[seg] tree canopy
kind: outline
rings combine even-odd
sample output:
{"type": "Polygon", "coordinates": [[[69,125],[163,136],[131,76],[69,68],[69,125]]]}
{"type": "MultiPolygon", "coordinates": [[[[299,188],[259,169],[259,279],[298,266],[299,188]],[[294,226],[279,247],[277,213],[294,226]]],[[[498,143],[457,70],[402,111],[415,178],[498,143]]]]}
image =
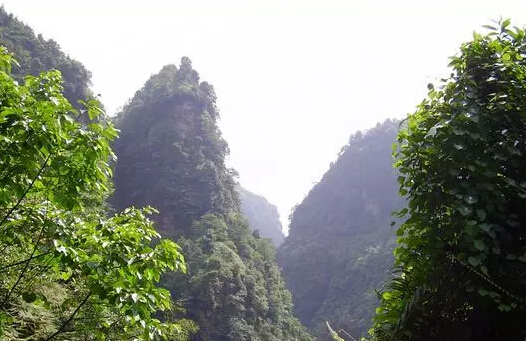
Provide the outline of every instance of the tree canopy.
{"type": "Polygon", "coordinates": [[[398,213],[404,220],[398,229],[398,246],[395,253],[399,274],[382,294],[372,333],[375,340],[522,340],[526,337],[524,292],[526,288],[526,214],[524,210],[526,202],[526,134],[526,94],[524,82],[526,75],[526,43],[524,30],[509,27],[509,20],[504,20],[495,27],[488,26],[490,33],[486,35],[474,34],[473,41],[463,44],[459,55],[452,58],[450,65],[453,69],[451,76],[443,80],[439,87],[429,85],[429,95],[406,120],[405,127],[399,134],[396,165],[399,172],[400,194],[408,197],[407,206],[398,213]]]}
{"type": "Polygon", "coordinates": [[[0,339],[5,340],[112,340],[133,339],[152,340],[161,335],[179,337],[185,323],[162,323],[152,315],[158,311],[172,308],[169,292],[155,285],[166,270],[185,271],[185,262],[178,245],[168,240],[160,240],[155,246],[151,245],[152,238],[159,238],[146,214],[153,213],[152,209],[137,210],[132,208],[112,216],[105,216],[103,200],[107,197],[111,172],[108,162],[114,156],[109,145],[118,133],[106,119],[84,125],[77,119],[85,112],[92,120],[104,114],[96,101],[83,102],[84,109],[77,110],[64,98],[60,71],[52,71],[36,76],[26,76],[23,85],[19,85],[10,74],[11,65],[17,64],[13,57],[2,47],[0,55],[0,248],[4,256],[0,264],[0,339]]]}

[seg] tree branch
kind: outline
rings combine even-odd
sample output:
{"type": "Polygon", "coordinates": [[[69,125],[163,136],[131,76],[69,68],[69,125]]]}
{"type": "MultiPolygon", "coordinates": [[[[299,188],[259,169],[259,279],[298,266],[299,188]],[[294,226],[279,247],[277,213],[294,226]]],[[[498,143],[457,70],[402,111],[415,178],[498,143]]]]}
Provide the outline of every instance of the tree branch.
{"type": "Polygon", "coordinates": [[[39,178],[43,171],[46,167],[49,160],[53,153],[49,153],[49,154],[36,175],[32,180],[30,184],[24,192],[17,202],[8,212],[3,218],[1,222],[0,223],[0,227],[7,219],[20,204],[30,190],[33,186],[37,179],[39,178]]]}
{"type": "Polygon", "coordinates": [[[30,257],[26,260],[26,263],[17,280],[10,290],[6,295],[6,296],[0,305],[0,307],[3,307],[7,302],[15,289],[20,282],[28,268],[31,260],[32,260],[40,242],[41,238],[42,237],[45,225],[43,225],[40,231],[39,235],[31,253],[30,257]]]}
{"type": "Polygon", "coordinates": [[[34,259],[50,254],[50,252],[46,252],[41,254],[40,254],[18,262],[9,264],[4,266],[0,267],[0,271],[16,266],[20,265],[33,259],[34,259]]]}
{"type": "MultiPolygon", "coordinates": [[[[35,177],[32,180],[30,184],[23,194],[19,199],[17,202],[8,212],[3,218],[0,222],[0,226],[4,225],[3,224],[7,219],[20,204],[30,190],[33,186],[37,179],[39,178],[43,171],[47,166],[47,164],[54,153],[55,152],[51,151],[46,158],[35,177]]],[[[80,113],[75,121],[75,122],[79,122],[78,121],[82,115],[82,113],[80,113]]]]}
{"type": "Polygon", "coordinates": [[[80,309],[88,300],[91,295],[90,291],[83,300],[77,307],[73,313],[70,316],[66,322],[61,325],[59,329],[45,340],[46,341],[52,340],[55,337],[59,334],[63,332],[63,330],[73,319],[80,309]]]}

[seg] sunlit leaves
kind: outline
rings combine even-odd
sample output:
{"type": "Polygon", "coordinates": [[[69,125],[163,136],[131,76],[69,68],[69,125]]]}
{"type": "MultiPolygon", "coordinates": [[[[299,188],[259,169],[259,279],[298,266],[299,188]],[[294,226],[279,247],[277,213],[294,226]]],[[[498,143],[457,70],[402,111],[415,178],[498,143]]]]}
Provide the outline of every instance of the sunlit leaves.
{"type": "Polygon", "coordinates": [[[77,110],[64,98],[60,71],[52,71],[36,76],[27,76],[23,85],[16,83],[8,72],[12,57],[2,48],[0,56],[0,246],[4,254],[0,268],[0,339],[12,339],[14,334],[29,339],[48,340],[56,337],[70,327],[68,338],[74,340],[85,340],[85,331],[96,326],[97,330],[90,339],[104,340],[115,339],[133,339],[152,340],[161,337],[175,337],[179,328],[178,323],[162,323],[153,316],[156,312],[172,309],[170,294],[157,286],[162,274],[168,271],[185,271],[185,262],[178,245],[171,241],[161,239],[147,215],[157,212],[151,208],[139,209],[132,208],[108,218],[104,209],[104,200],[109,193],[111,170],[108,162],[115,157],[109,145],[117,136],[117,131],[108,121],[96,100],[90,99],[82,103],[82,109],[77,110]],[[79,119],[85,111],[91,121],[86,123],[79,119]],[[36,318],[45,319],[44,327],[36,318]],[[51,287],[60,288],[52,293],[51,287]],[[52,316],[63,316],[60,320],[52,316]]]}
{"type": "MultiPolygon", "coordinates": [[[[429,95],[407,119],[406,129],[399,134],[399,148],[396,165],[404,180],[400,182],[400,193],[409,196],[406,219],[399,229],[399,246],[395,252],[397,263],[403,266],[405,275],[415,282],[405,282],[409,289],[404,291],[400,286],[393,287],[388,296],[384,295],[373,332],[380,339],[388,336],[406,340],[405,330],[411,330],[414,339],[417,332],[429,336],[437,322],[430,319],[426,329],[427,308],[416,307],[415,301],[432,309],[443,309],[440,313],[434,312],[433,317],[441,316],[444,327],[436,332],[437,337],[453,324],[463,305],[473,306],[475,313],[484,307],[484,318],[502,324],[497,311],[504,311],[520,315],[525,308],[525,302],[516,294],[524,292],[524,275],[526,267],[518,261],[517,254],[523,254],[526,248],[524,230],[526,196],[522,184],[526,168],[523,155],[526,151],[526,117],[524,113],[526,102],[526,89],[523,85],[526,75],[524,30],[516,28],[510,30],[508,19],[485,27],[491,31],[486,35],[474,34],[474,41],[461,45],[461,53],[451,59],[452,75],[439,86],[429,87],[429,95]],[[451,307],[443,306],[440,292],[446,287],[459,293],[451,307]],[[475,284],[480,296],[463,295],[463,286],[470,287],[475,284]],[[428,289],[426,301],[419,301],[418,288],[424,286],[428,289]],[[418,311],[421,320],[410,320],[406,315],[410,311],[418,311]],[[444,244],[435,243],[439,238],[444,244]],[[396,323],[391,320],[394,314],[396,323]]],[[[469,328],[481,328],[475,324],[469,328]]],[[[442,339],[450,337],[443,334],[442,339]]]]}

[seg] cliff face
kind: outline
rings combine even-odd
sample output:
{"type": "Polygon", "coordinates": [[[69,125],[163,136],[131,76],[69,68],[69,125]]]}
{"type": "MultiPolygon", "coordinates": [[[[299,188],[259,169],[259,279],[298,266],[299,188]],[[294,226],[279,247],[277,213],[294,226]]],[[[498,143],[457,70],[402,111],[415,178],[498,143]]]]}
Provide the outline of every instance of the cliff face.
{"type": "Polygon", "coordinates": [[[352,136],[348,145],[344,147],[336,161],[293,213],[288,237],[278,250],[278,262],[282,269],[288,288],[292,292],[296,311],[300,319],[318,338],[323,339],[327,336],[325,321],[329,321],[336,330],[342,328],[357,338],[364,334],[371,325],[370,321],[377,303],[375,289],[380,289],[387,278],[393,261],[392,252],[395,243],[394,232],[390,227],[391,214],[401,203],[398,194],[398,187],[391,159],[391,146],[395,141],[398,123],[389,120],[364,133],[358,132],[352,136]]]}
{"type": "Polygon", "coordinates": [[[208,212],[224,213],[238,207],[233,178],[229,170],[224,166],[224,158],[228,151],[227,143],[221,137],[215,121],[218,115],[213,88],[207,82],[200,82],[197,72],[192,69],[189,59],[183,58],[180,69],[173,65],[165,66],[159,74],[152,76],[117,117],[117,125],[121,131],[120,139],[115,143],[115,149],[118,159],[115,170],[115,190],[114,205],[119,208],[131,205],[152,205],[162,212],[158,221],[160,228],[166,233],[177,235],[190,226],[192,222],[208,212]]]}
{"type": "Polygon", "coordinates": [[[217,126],[218,111],[215,104],[215,94],[211,85],[200,81],[188,58],[183,58],[179,67],[168,65],[148,80],[143,88],[137,92],[116,119],[122,137],[114,144],[118,159],[115,169],[115,192],[112,202],[117,207],[152,205],[161,211],[155,219],[162,235],[178,241],[188,262],[188,275],[173,274],[164,278],[163,283],[184,306],[185,311],[182,315],[196,321],[200,329],[195,340],[310,340],[310,336],[293,316],[291,297],[284,284],[274,258],[275,249],[270,242],[253,234],[241,212],[235,186],[234,171],[226,168],[224,162],[228,147],[217,126]]]}
{"type": "Polygon", "coordinates": [[[263,197],[249,191],[238,185],[237,190],[240,200],[242,212],[246,217],[252,230],[257,230],[261,237],[270,238],[276,247],[282,243],[285,237],[282,230],[282,226],[277,208],[269,202],[263,197]]]}

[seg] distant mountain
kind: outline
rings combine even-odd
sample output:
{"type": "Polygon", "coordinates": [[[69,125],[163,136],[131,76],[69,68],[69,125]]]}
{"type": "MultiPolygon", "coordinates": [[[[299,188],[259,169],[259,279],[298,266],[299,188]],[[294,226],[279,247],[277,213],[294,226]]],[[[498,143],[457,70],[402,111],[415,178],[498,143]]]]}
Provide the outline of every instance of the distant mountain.
{"type": "Polygon", "coordinates": [[[115,193],[111,203],[119,209],[131,205],[139,206],[152,205],[161,212],[153,218],[161,234],[178,242],[187,260],[188,274],[173,274],[163,279],[164,286],[170,290],[174,299],[181,302],[186,311],[178,314],[195,321],[200,329],[193,339],[197,341],[239,341],[252,340],[283,341],[287,340],[310,341],[310,337],[293,314],[292,300],[275,261],[275,249],[268,240],[260,238],[249,229],[247,221],[240,211],[238,195],[235,188],[234,172],[224,166],[228,147],[217,126],[219,113],[215,103],[216,96],[212,85],[201,81],[188,58],[183,58],[179,67],[168,65],[151,77],[117,116],[116,123],[122,134],[113,147],[118,158],[115,169],[115,193]]]}
{"type": "Polygon", "coordinates": [[[265,238],[270,238],[273,242],[275,246],[279,246],[283,241],[285,237],[282,230],[282,226],[277,208],[266,200],[268,199],[249,191],[238,185],[237,190],[238,191],[241,204],[241,209],[243,213],[249,221],[249,225],[252,230],[258,230],[261,236],[265,238]]]}
{"type": "Polygon", "coordinates": [[[356,339],[365,334],[369,327],[377,302],[375,289],[380,289],[389,276],[393,262],[392,251],[395,244],[394,230],[389,226],[392,219],[391,212],[401,205],[396,177],[391,158],[391,146],[395,142],[398,125],[397,121],[388,120],[363,133],[358,132],[351,136],[349,143],[342,150],[337,160],[293,212],[288,236],[278,250],[278,263],[282,269],[288,288],[292,293],[297,315],[319,340],[327,339],[326,320],[337,330],[342,328],[356,339]]]}

